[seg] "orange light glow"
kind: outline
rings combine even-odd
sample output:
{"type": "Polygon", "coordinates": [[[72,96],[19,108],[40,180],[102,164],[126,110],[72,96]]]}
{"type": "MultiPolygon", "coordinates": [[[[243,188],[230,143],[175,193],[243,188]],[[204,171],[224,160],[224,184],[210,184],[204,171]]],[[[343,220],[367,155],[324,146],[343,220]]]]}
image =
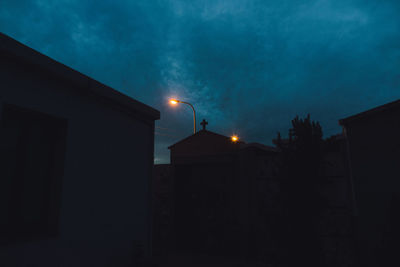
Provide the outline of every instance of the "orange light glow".
{"type": "Polygon", "coordinates": [[[174,105],[178,104],[178,101],[174,99],[171,99],[170,102],[173,106],[174,105]]]}
{"type": "Polygon", "coordinates": [[[239,140],[238,136],[235,135],[231,136],[232,143],[233,142],[237,142],[239,140]]]}

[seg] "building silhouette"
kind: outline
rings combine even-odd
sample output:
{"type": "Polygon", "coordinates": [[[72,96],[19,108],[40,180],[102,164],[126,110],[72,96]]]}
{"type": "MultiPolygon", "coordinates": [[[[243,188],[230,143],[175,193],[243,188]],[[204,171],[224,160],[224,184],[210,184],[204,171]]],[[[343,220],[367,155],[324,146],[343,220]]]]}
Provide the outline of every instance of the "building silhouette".
{"type": "Polygon", "coordinates": [[[354,193],[354,207],[356,222],[356,232],[358,252],[358,258],[360,266],[399,266],[400,262],[398,256],[400,238],[399,231],[400,214],[399,205],[400,183],[399,179],[400,175],[400,141],[399,137],[400,129],[400,100],[383,105],[340,120],[346,140],[351,179],[354,193]]]}
{"type": "MultiPolygon", "coordinates": [[[[161,233],[163,228],[170,236],[163,241],[170,242],[168,246],[180,251],[187,251],[229,258],[235,257],[240,260],[246,260],[259,261],[266,257],[266,253],[274,253],[274,246],[271,242],[268,226],[275,208],[267,198],[277,193],[278,187],[274,174],[274,161],[279,153],[276,148],[255,143],[247,144],[241,140],[234,142],[229,137],[207,130],[203,120],[203,129],[169,147],[171,155],[171,165],[155,165],[155,182],[164,183],[166,190],[162,191],[161,186],[155,201],[158,205],[155,209],[155,213],[162,214],[169,220],[162,226],[161,220],[155,222],[156,232],[161,233]],[[171,204],[165,206],[161,208],[162,202],[171,204]],[[164,201],[160,200],[160,195],[164,195],[164,201]]],[[[160,240],[160,236],[155,235],[155,247],[164,245],[160,240]]]]}
{"type": "Polygon", "coordinates": [[[37,52],[5,35],[0,33],[0,74],[1,78],[0,99],[0,266],[125,266],[138,263],[151,254],[150,247],[150,193],[154,140],[154,122],[160,115],[158,111],[37,52]]]}

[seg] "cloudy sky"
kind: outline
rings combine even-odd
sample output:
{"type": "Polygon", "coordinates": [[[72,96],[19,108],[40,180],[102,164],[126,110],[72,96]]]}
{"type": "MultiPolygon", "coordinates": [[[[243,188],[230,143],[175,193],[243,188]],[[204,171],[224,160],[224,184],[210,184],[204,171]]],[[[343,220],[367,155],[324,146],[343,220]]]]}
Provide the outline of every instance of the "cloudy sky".
{"type": "Polygon", "coordinates": [[[195,104],[199,122],[203,118],[208,120],[210,130],[227,135],[237,132],[244,141],[269,144],[279,130],[285,135],[294,116],[310,113],[312,119],[320,121],[326,137],[339,132],[338,119],[345,117],[400,98],[400,1],[313,0],[182,0],[140,0],[0,0],[0,31],[37,50],[85,74],[161,111],[161,119],[156,124],[156,163],[169,162],[168,146],[192,133],[192,113],[188,106],[170,107],[166,102],[171,95],[195,104]]]}

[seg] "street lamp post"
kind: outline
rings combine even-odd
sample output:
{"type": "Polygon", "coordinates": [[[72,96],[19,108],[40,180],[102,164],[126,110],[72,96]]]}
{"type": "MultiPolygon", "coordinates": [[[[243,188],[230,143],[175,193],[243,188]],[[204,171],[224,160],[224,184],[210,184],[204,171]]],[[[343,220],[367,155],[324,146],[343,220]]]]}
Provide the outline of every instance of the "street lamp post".
{"type": "Polygon", "coordinates": [[[171,99],[170,102],[171,104],[175,105],[179,103],[187,104],[188,105],[192,108],[193,112],[193,116],[194,126],[194,135],[196,132],[196,117],[195,110],[192,104],[191,104],[187,102],[174,99],[171,99]]]}

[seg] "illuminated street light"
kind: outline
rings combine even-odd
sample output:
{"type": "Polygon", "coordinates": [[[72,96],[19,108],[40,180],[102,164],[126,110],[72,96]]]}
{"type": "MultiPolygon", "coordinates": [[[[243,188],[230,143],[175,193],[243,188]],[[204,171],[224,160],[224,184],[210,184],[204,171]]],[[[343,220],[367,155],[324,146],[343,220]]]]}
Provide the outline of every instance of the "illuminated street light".
{"type": "Polygon", "coordinates": [[[239,139],[239,137],[235,135],[231,136],[232,143],[233,142],[237,142],[239,139]]]}
{"type": "Polygon", "coordinates": [[[196,119],[195,110],[192,104],[191,104],[187,102],[181,101],[176,99],[172,99],[169,101],[171,105],[177,105],[179,103],[187,104],[188,105],[192,108],[193,112],[194,128],[194,135],[196,132],[196,119]]]}

